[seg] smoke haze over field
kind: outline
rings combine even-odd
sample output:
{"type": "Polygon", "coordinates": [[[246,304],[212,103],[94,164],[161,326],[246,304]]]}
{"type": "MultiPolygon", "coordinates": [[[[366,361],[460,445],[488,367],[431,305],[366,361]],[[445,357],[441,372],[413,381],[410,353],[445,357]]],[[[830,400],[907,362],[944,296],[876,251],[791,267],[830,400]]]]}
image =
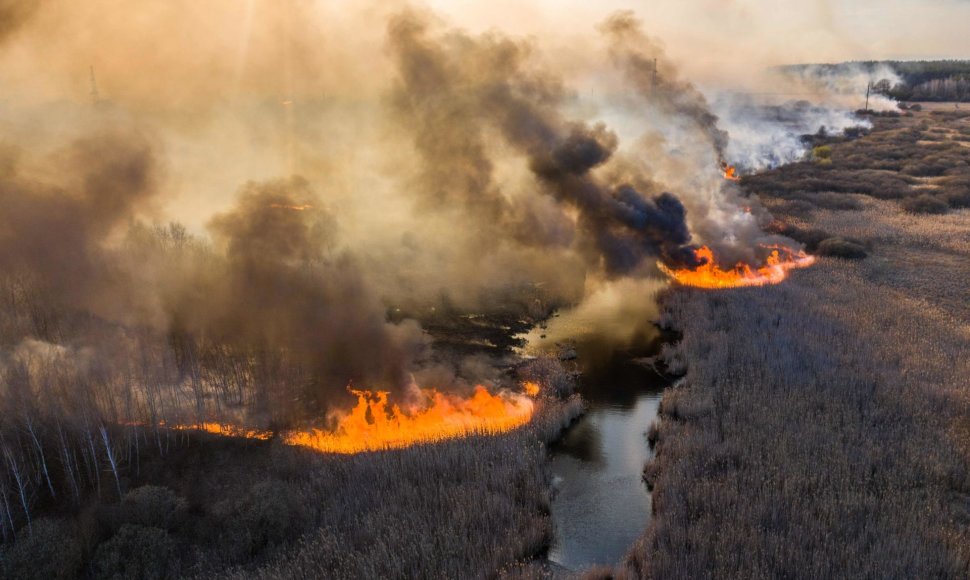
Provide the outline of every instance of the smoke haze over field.
{"type": "MultiPolygon", "coordinates": [[[[537,318],[553,308],[576,306],[609,322],[611,335],[631,336],[616,328],[629,300],[649,303],[642,280],[659,278],[657,260],[675,268],[697,266],[694,248],[707,243],[727,265],[764,260],[759,244],[795,242],[762,232],[770,215],[721,176],[718,164],[725,156],[753,169],[791,160],[805,151],[797,137],[820,127],[841,130],[854,121],[837,107],[853,106],[860,78],[841,84],[771,77],[765,68],[783,61],[871,55],[841,29],[853,21],[822,3],[799,5],[824,32],[790,43],[776,10],[760,11],[751,3],[665,2],[629,11],[556,2],[407,4],[390,0],[356,3],[246,0],[174,1],[136,5],[115,0],[21,2],[0,0],[0,204],[0,268],[40,286],[53,304],[131,329],[153,332],[174,349],[180,380],[204,382],[186,369],[218,352],[232,352],[247,380],[290,363],[300,370],[251,403],[274,420],[302,413],[269,408],[277,404],[320,413],[340,399],[349,380],[404,395],[427,355],[427,340],[416,321],[388,322],[388,309],[419,317],[442,307],[461,311],[502,309],[537,318]],[[804,96],[809,104],[771,103],[743,92],[781,85],[804,96]],[[251,360],[263,360],[268,371],[249,368],[251,360]],[[186,223],[152,230],[148,223],[186,223]]],[[[2,340],[9,353],[30,341],[66,342],[79,349],[99,341],[23,321],[2,340]]]]}

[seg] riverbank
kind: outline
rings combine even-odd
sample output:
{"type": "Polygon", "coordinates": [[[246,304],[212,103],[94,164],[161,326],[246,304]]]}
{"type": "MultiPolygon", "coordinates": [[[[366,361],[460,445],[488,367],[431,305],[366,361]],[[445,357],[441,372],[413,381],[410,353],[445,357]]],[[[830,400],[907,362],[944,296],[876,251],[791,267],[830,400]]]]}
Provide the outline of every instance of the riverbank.
{"type": "Polygon", "coordinates": [[[555,491],[551,504],[554,535],[548,558],[571,570],[581,570],[594,566],[619,562],[646,526],[651,513],[651,497],[641,477],[641,465],[652,456],[643,427],[655,421],[662,392],[669,383],[667,378],[625,356],[618,356],[603,367],[587,370],[580,379],[578,393],[583,396],[587,411],[549,447],[549,467],[555,491]]]}
{"type": "MultiPolygon", "coordinates": [[[[688,364],[685,381],[664,396],[656,458],[644,472],[654,486],[654,518],[621,567],[609,572],[620,577],[676,578],[965,577],[970,573],[970,311],[966,281],[970,276],[970,213],[954,209],[944,215],[916,214],[897,201],[847,193],[804,192],[764,199],[774,214],[797,232],[820,232],[858,243],[869,256],[858,261],[823,256],[814,267],[796,272],[783,285],[716,292],[679,288],[664,296],[665,319],[684,333],[675,353],[688,364]]],[[[945,123],[965,124],[963,119],[926,114],[898,131],[934,134],[957,130],[945,123]]],[[[832,158],[865,151],[866,143],[832,144],[832,158]]],[[[864,178],[868,167],[838,169],[838,178],[864,178]]],[[[877,129],[870,137],[885,149],[893,138],[877,129]]],[[[917,183],[905,197],[932,190],[917,183]]],[[[832,180],[837,173],[821,165],[816,171],[832,180]]],[[[812,176],[812,167],[802,166],[798,174],[812,176]]],[[[761,183],[785,178],[767,174],[761,183]]],[[[948,145],[951,156],[962,146],[948,145]]]]}
{"type": "Polygon", "coordinates": [[[468,578],[500,575],[544,556],[552,538],[549,482],[545,465],[547,444],[582,411],[582,402],[571,394],[575,377],[551,357],[521,362],[507,350],[513,334],[507,321],[461,317],[452,323],[439,351],[478,348],[481,356],[490,358],[508,386],[531,380],[542,385],[531,422],[498,436],[476,435],[392,450],[349,455],[321,453],[284,444],[279,438],[267,441],[217,436],[201,432],[179,432],[162,456],[147,445],[136,464],[120,471],[121,501],[112,484],[62,506],[35,506],[32,528],[0,548],[0,577],[23,578],[177,577],[268,578],[317,577],[341,578],[440,577],[468,578]]]}

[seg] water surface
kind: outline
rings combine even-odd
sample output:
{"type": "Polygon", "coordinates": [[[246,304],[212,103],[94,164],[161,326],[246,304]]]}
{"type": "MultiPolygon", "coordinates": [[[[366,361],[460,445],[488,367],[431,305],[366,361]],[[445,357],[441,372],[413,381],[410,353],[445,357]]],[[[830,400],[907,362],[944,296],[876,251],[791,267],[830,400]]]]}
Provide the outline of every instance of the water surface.
{"type": "Polygon", "coordinates": [[[652,455],[646,439],[646,431],[656,416],[663,389],[670,383],[654,371],[632,361],[629,355],[618,354],[597,362],[596,368],[585,368],[580,391],[589,405],[587,413],[575,423],[551,449],[551,467],[557,491],[552,502],[554,541],[548,556],[553,562],[574,570],[597,564],[615,564],[622,559],[650,521],[651,499],[642,478],[643,466],[652,455]]]}

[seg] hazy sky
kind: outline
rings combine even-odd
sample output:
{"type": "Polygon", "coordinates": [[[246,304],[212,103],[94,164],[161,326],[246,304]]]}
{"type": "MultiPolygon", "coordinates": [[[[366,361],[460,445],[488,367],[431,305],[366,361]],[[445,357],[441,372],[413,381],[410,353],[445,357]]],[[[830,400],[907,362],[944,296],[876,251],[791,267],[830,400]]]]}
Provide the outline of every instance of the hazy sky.
{"type": "MultiPolygon", "coordinates": [[[[45,147],[83,125],[75,109],[51,107],[50,103],[90,103],[89,65],[96,71],[99,95],[164,134],[170,183],[197,216],[206,216],[222,206],[241,183],[290,171],[294,126],[303,130],[304,155],[317,160],[300,168],[328,163],[342,169],[350,156],[366,167],[374,164],[350,144],[358,133],[380,131],[374,112],[366,108],[380,102],[396,75],[387,47],[387,19],[407,7],[430,7],[446,28],[456,26],[474,33],[492,30],[533,38],[540,58],[579,91],[601,90],[606,44],[597,27],[616,10],[632,10],[642,22],[642,28],[680,69],[680,75],[704,89],[761,90],[764,68],[778,64],[856,59],[970,57],[964,29],[970,20],[970,0],[856,0],[851,2],[727,0],[415,0],[0,0],[0,124],[10,139],[45,147]],[[296,120],[287,107],[297,101],[303,116],[296,120]]],[[[319,171],[333,179],[334,166],[319,171]]],[[[205,217],[194,217],[190,224],[201,224],[205,217]]]]}
{"type": "Polygon", "coordinates": [[[737,75],[737,68],[748,63],[773,64],[897,58],[970,58],[970,44],[965,29],[970,19],[970,2],[963,0],[854,0],[850,1],[762,0],[605,0],[594,2],[551,0],[495,0],[488,2],[477,0],[431,0],[430,4],[453,20],[473,29],[494,27],[524,33],[547,33],[555,29],[565,36],[590,28],[615,9],[631,9],[644,21],[645,30],[665,42],[670,54],[695,73],[714,71],[721,67],[737,75]]]}
{"type": "Polygon", "coordinates": [[[747,72],[777,64],[889,58],[970,58],[966,27],[970,19],[970,0],[858,0],[848,1],[772,0],[441,0],[360,0],[209,0],[202,2],[175,0],[0,0],[0,87],[7,91],[62,95],[87,92],[86,64],[93,64],[103,75],[106,89],[133,93],[143,86],[150,96],[159,90],[152,78],[166,78],[165,93],[197,93],[200,87],[252,91],[252,80],[285,75],[305,83],[326,84],[331,94],[342,85],[353,90],[379,76],[378,71],[360,74],[381,64],[386,18],[406,6],[428,6],[448,23],[477,32],[491,29],[537,37],[542,48],[563,60],[581,60],[599,36],[595,27],[616,10],[632,10],[643,22],[644,31],[661,44],[689,77],[698,82],[729,85],[748,76],[747,72]],[[303,69],[281,70],[279,62],[295,55],[308,64],[303,69]],[[295,38],[284,55],[280,38],[295,38]],[[123,76],[126,87],[110,86],[123,76]]]}

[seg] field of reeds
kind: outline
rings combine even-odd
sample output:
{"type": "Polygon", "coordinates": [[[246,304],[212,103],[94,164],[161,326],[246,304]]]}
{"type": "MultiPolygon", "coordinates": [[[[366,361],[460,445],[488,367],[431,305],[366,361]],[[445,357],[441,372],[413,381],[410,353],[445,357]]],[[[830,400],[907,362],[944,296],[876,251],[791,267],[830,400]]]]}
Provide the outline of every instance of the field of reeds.
{"type": "Polygon", "coordinates": [[[826,257],[777,286],[721,291],[675,289],[665,297],[663,322],[683,332],[683,339],[670,351],[686,363],[686,378],[663,399],[656,459],[645,467],[645,478],[653,489],[655,513],[649,527],[614,574],[618,577],[676,578],[964,578],[970,575],[970,310],[970,214],[966,208],[970,119],[959,114],[878,118],[872,133],[856,140],[832,142],[821,158],[745,179],[745,189],[760,196],[787,230],[853,240],[865,249],[863,260],[826,257]]]}

